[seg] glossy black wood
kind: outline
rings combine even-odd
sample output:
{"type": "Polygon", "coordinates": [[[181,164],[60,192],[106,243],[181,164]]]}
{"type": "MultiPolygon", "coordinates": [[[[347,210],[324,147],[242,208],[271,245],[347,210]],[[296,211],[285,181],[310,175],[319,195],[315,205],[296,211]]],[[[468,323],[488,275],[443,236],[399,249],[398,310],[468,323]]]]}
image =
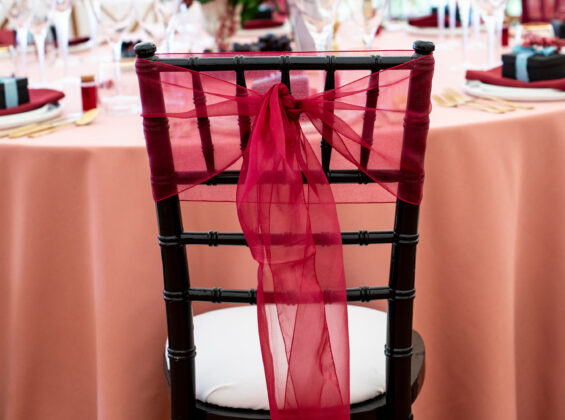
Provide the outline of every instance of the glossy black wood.
{"type": "MultiPolygon", "coordinates": [[[[224,408],[202,403],[195,398],[194,358],[195,354],[191,301],[196,300],[213,302],[256,303],[256,290],[207,289],[190,288],[185,245],[247,245],[242,233],[204,232],[184,232],[178,196],[173,196],[157,203],[157,214],[159,225],[159,241],[162,257],[169,342],[166,356],[170,361],[170,370],[166,369],[171,388],[172,420],[203,419],[231,419],[236,418],[269,419],[268,412],[224,408]]],[[[351,419],[382,419],[407,420],[412,418],[411,405],[422,387],[425,369],[423,340],[412,329],[416,245],[418,241],[418,206],[397,201],[394,230],[379,232],[342,232],[342,243],[362,245],[385,243],[392,244],[389,287],[363,287],[347,290],[348,301],[365,301],[388,298],[388,323],[385,353],[387,358],[387,393],[375,399],[351,406],[351,419]]],[[[146,59],[143,69],[144,76],[159,79],[159,69],[150,65],[151,61],[160,62],[199,71],[235,71],[237,84],[245,88],[245,70],[281,70],[281,81],[290,88],[290,70],[326,70],[326,91],[334,87],[334,71],[339,70],[370,70],[372,74],[369,82],[374,88],[367,92],[366,107],[374,107],[378,99],[378,71],[411,61],[412,57],[320,57],[293,57],[287,56],[265,57],[224,57],[176,59],[158,59],[154,44],[142,43],[134,47],[138,57],[146,59]]],[[[322,164],[330,183],[369,183],[373,180],[360,171],[328,169],[332,150],[322,138],[322,164]]],[[[210,133],[210,123],[204,115],[198,115],[198,129],[202,144],[202,150],[208,169],[214,167],[213,142],[210,133]]],[[[420,92],[410,88],[408,100],[410,110],[423,111],[429,102],[430,91],[420,92]]],[[[168,139],[168,122],[166,118],[144,119],[144,129],[148,134],[156,132],[168,139]]],[[[170,173],[171,180],[176,182],[193,178],[195,173],[175,173],[170,145],[165,141],[167,150],[160,150],[160,154],[170,156],[169,167],[159,173],[170,173]]],[[[207,185],[236,184],[239,177],[239,171],[226,171],[207,181],[207,185]]],[[[372,142],[376,113],[369,111],[364,116],[362,137],[368,142],[372,142]]],[[[246,146],[250,131],[250,118],[240,117],[238,122],[242,150],[246,146]]],[[[384,182],[402,181],[399,171],[383,170],[372,173],[384,182]]],[[[414,44],[415,56],[430,54],[434,48],[433,43],[417,40],[414,44]]],[[[415,123],[405,120],[405,137],[427,125],[427,121],[415,123]]],[[[157,104],[164,111],[163,93],[151,98],[142,98],[142,102],[157,104]]],[[[366,166],[369,156],[368,149],[361,148],[361,161],[366,166]]],[[[205,96],[194,94],[194,103],[205,104],[205,96]]],[[[198,87],[199,77],[197,72],[193,77],[193,83],[198,87]]],[[[240,89],[236,94],[245,95],[245,89],[240,89]]],[[[324,242],[321,234],[316,240],[324,242]]]]}

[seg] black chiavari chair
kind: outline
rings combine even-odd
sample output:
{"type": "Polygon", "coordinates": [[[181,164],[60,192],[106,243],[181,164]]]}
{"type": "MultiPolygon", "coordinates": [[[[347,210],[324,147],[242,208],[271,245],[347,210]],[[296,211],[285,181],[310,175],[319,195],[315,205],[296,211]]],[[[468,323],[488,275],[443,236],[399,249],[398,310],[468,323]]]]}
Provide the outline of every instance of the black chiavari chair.
{"type": "MultiPolygon", "coordinates": [[[[235,408],[228,403],[204,401],[198,398],[203,392],[199,387],[195,365],[196,355],[194,326],[210,329],[215,329],[214,337],[230,336],[230,328],[237,324],[240,337],[257,332],[257,324],[242,326],[242,321],[252,323],[248,307],[229,308],[192,317],[192,301],[244,303],[253,305],[256,301],[256,290],[240,290],[191,288],[185,246],[247,245],[242,233],[202,232],[184,232],[178,195],[174,195],[156,203],[164,278],[164,291],[168,328],[168,343],[165,366],[171,389],[172,419],[229,418],[269,419],[268,407],[258,407],[256,398],[246,406],[244,400],[235,408]]],[[[418,240],[418,224],[419,206],[397,200],[393,231],[374,231],[342,232],[343,245],[392,244],[389,283],[387,287],[360,287],[347,290],[347,301],[352,302],[365,302],[373,300],[389,300],[387,313],[349,305],[350,324],[355,321],[380,324],[382,348],[368,343],[363,333],[354,338],[350,334],[350,346],[369,346],[366,350],[373,353],[384,352],[381,370],[386,371],[382,392],[363,401],[354,401],[351,406],[351,419],[412,419],[411,406],[421,390],[424,378],[424,343],[419,334],[412,330],[416,247],[418,240]]],[[[333,89],[335,84],[334,70],[367,70],[376,78],[380,70],[394,67],[434,51],[434,44],[424,41],[415,41],[414,55],[395,57],[298,57],[226,58],[200,57],[196,66],[194,60],[156,57],[156,47],[150,43],[138,44],[135,48],[138,58],[201,71],[236,71],[236,84],[245,86],[245,70],[259,68],[281,71],[281,81],[291,89],[289,71],[307,68],[326,72],[325,90],[333,89]]],[[[322,166],[330,183],[369,183],[373,181],[359,170],[330,170],[331,148],[322,138],[321,145],[322,166]]],[[[431,89],[431,80],[426,86],[409,86],[407,107],[418,112],[427,112],[431,89]]],[[[217,348],[205,359],[211,368],[222,365],[214,357],[230,358],[229,365],[240,365],[239,358],[244,358],[245,346],[233,345],[226,349],[217,348]]],[[[199,119],[199,133],[207,165],[214,165],[212,140],[206,115],[199,119]]],[[[167,118],[144,119],[145,132],[157,133],[169,138],[167,118]]],[[[210,186],[237,183],[239,171],[225,171],[207,182],[210,186]]],[[[372,138],[375,122],[374,115],[364,120],[363,139],[372,138]]],[[[405,121],[405,136],[412,130],[427,130],[428,120],[414,124],[405,121]]],[[[378,100],[378,88],[367,93],[367,107],[374,107],[378,100]]],[[[239,129],[242,134],[242,148],[245,147],[245,133],[249,133],[249,122],[241,119],[239,129]]],[[[198,376],[220,378],[223,372],[198,372],[198,376]]],[[[150,77],[159,78],[159,73],[149,66],[144,70],[150,77]]],[[[142,104],[150,101],[163,102],[163,97],[142,97],[142,104]]],[[[212,339],[204,343],[204,347],[226,345],[212,339]]],[[[362,149],[362,164],[367,165],[366,149],[362,149]]],[[[254,388],[243,386],[240,396],[254,388]]],[[[366,361],[351,361],[362,366],[366,361]]],[[[200,347],[198,358],[204,351],[200,347]]]]}

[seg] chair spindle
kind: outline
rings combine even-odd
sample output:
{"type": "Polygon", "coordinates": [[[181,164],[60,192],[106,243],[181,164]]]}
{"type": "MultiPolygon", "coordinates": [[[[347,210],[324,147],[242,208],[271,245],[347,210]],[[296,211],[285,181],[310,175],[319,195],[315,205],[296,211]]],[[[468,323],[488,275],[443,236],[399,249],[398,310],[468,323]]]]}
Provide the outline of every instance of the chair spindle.
{"type": "Polygon", "coordinates": [[[206,98],[202,86],[200,74],[197,70],[192,73],[193,93],[193,100],[196,110],[198,131],[200,135],[201,141],[202,152],[205,160],[207,171],[212,173],[215,169],[214,154],[214,148],[212,140],[210,125],[210,121],[207,115],[206,102],[206,98]]]}
{"type": "MultiPolygon", "coordinates": [[[[371,71],[371,75],[369,79],[369,89],[367,93],[365,106],[367,109],[363,116],[362,138],[367,144],[372,146],[373,143],[374,127],[376,119],[376,115],[375,106],[376,108],[379,92],[379,65],[376,65],[371,71]]],[[[370,150],[365,147],[361,146],[360,162],[362,167],[366,169],[368,164],[370,154],[370,150]]]]}
{"type": "MultiPolygon", "coordinates": [[[[322,128],[323,134],[320,145],[321,149],[321,160],[323,170],[326,174],[329,172],[332,149],[332,146],[325,140],[333,135],[333,130],[328,126],[324,124],[323,129],[322,128]]],[[[335,88],[335,56],[328,56],[328,67],[326,71],[326,75],[324,91],[328,91],[335,88]]],[[[334,106],[332,102],[329,102],[325,104],[326,111],[332,115],[334,111],[334,106]]],[[[325,99],[334,99],[328,95],[325,99]]]]}

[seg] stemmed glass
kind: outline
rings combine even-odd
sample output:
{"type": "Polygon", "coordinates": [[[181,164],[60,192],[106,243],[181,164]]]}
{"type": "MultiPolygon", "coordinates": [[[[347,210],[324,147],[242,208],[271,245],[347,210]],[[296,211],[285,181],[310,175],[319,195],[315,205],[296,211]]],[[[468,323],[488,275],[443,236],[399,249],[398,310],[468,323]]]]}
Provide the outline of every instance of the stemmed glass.
{"type": "Polygon", "coordinates": [[[459,9],[459,13],[461,22],[462,32],[463,59],[463,67],[467,68],[469,64],[469,55],[468,51],[469,47],[469,30],[470,18],[471,4],[471,0],[457,0],[457,4],[459,9]]]}
{"type": "Polygon", "coordinates": [[[488,39],[488,62],[487,66],[489,69],[496,67],[499,62],[495,57],[496,39],[496,17],[500,10],[506,8],[506,0],[473,0],[474,6],[478,8],[486,26],[488,39]]]}
{"type": "Polygon", "coordinates": [[[99,28],[111,47],[113,62],[119,62],[121,58],[121,46],[123,38],[123,34],[127,31],[132,24],[135,17],[135,0],[89,0],[89,4],[98,24],[99,28]]]}
{"type": "Polygon", "coordinates": [[[175,22],[173,18],[177,11],[182,0],[154,0],[154,6],[157,13],[166,25],[166,46],[167,52],[172,52],[172,42],[174,35],[175,22]]]}
{"type": "Polygon", "coordinates": [[[108,42],[111,48],[114,71],[114,83],[116,90],[116,95],[109,100],[107,104],[109,109],[117,111],[128,111],[134,108],[136,98],[122,95],[121,70],[121,47],[124,33],[130,28],[135,19],[135,0],[87,0],[91,10],[96,19],[99,29],[108,42]]]}
{"type": "Polygon", "coordinates": [[[445,35],[445,12],[447,4],[447,0],[438,0],[437,7],[437,22],[438,26],[439,44],[443,44],[445,35]]]}
{"type": "Polygon", "coordinates": [[[148,3],[150,4],[136,5],[137,22],[151,41],[152,41],[159,46],[166,36],[166,28],[167,26],[160,14],[157,13],[154,2],[148,3]]]}
{"type": "Polygon", "coordinates": [[[56,6],[53,18],[53,22],[56,28],[58,48],[63,61],[64,71],[65,75],[67,73],[68,63],[69,32],[69,22],[74,0],[56,0],[56,6]]]}
{"type": "MultiPolygon", "coordinates": [[[[32,18],[33,7],[36,0],[1,0],[7,10],[7,14],[10,25],[16,29],[17,43],[17,49],[21,57],[21,68],[16,72],[23,75],[27,75],[27,51],[29,26],[32,18]]],[[[17,53],[15,58],[17,64],[17,53]]]]}
{"type": "Polygon", "coordinates": [[[317,51],[326,51],[333,35],[333,27],[335,22],[337,9],[339,5],[339,0],[294,0],[294,6],[303,19],[306,28],[314,40],[314,44],[317,51]]]}
{"type": "Polygon", "coordinates": [[[47,34],[55,9],[55,0],[35,0],[32,12],[32,16],[29,29],[32,34],[33,35],[40,67],[40,77],[41,83],[46,83],[45,64],[45,42],[47,34]]]}
{"type": "Polygon", "coordinates": [[[374,39],[378,29],[381,24],[388,0],[348,0],[349,6],[351,10],[354,21],[363,29],[363,41],[366,49],[370,50],[374,39]]]}

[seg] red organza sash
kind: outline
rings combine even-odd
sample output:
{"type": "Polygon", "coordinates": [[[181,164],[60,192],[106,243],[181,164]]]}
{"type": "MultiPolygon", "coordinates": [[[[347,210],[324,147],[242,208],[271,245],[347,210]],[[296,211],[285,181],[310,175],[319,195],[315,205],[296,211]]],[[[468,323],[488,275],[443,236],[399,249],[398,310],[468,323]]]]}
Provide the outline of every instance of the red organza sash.
{"type": "Polygon", "coordinates": [[[523,23],[534,22],[549,22],[554,19],[561,20],[565,20],[565,0],[522,0],[522,15],[521,20],[523,23]]]}
{"type": "Polygon", "coordinates": [[[346,292],[340,231],[335,202],[391,202],[397,197],[411,203],[420,203],[423,174],[423,158],[430,111],[429,98],[434,57],[426,56],[390,70],[365,75],[336,72],[342,86],[330,91],[311,94],[313,79],[306,72],[292,72],[290,77],[294,95],[269,72],[246,72],[247,89],[236,85],[233,73],[201,73],[150,61],[138,60],[137,67],[143,106],[144,125],[151,169],[154,199],[160,200],[175,194],[187,200],[235,200],[242,229],[253,256],[259,265],[257,303],[260,340],[272,419],[349,419],[349,355],[346,292]],[[320,140],[321,134],[333,148],[333,168],[359,168],[376,182],[366,194],[353,187],[332,190],[320,163],[318,147],[311,146],[320,140]],[[243,155],[237,189],[222,186],[210,187],[199,185],[228,168],[237,168],[243,155]]]}

